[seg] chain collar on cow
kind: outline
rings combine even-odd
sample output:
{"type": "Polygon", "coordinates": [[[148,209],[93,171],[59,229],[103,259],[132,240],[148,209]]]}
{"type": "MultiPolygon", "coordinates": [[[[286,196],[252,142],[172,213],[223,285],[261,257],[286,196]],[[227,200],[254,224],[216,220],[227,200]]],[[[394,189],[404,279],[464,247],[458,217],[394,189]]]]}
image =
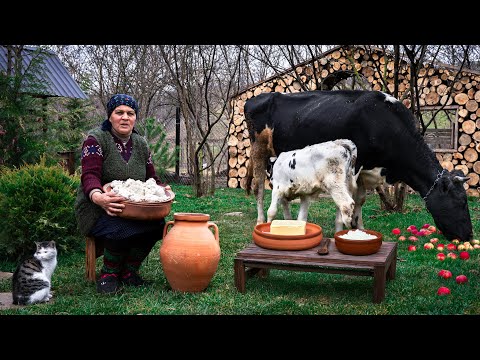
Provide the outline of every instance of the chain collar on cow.
{"type": "Polygon", "coordinates": [[[430,189],[429,189],[427,193],[423,198],[423,199],[426,203],[428,197],[434,188],[435,186],[443,175],[445,173],[446,169],[445,168],[440,172],[438,172],[437,176],[433,184],[430,189]]]}

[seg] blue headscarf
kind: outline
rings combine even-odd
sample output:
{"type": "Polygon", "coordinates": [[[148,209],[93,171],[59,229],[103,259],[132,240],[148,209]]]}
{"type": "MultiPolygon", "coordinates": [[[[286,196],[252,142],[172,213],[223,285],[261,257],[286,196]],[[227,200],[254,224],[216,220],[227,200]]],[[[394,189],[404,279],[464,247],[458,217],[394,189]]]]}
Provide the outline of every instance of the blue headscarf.
{"type": "Polygon", "coordinates": [[[124,94],[115,94],[117,95],[113,95],[107,104],[107,120],[111,115],[115,108],[119,106],[124,105],[131,107],[135,112],[135,113],[138,117],[138,105],[136,101],[132,96],[124,94]]]}
{"type": "MultiPolygon", "coordinates": [[[[135,112],[138,117],[138,105],[136,101],[132,96],[124,94],[117,94],[112,96],[107,104],[107,118],[102,124],[101,128],[105,131],[111,131],[112,126],[109,120],[110,117],[115,108],[119,106],[124,105],[131,107],[135,112]]],[[[134,128],[132,132],[137,132],[134,128]]]]}

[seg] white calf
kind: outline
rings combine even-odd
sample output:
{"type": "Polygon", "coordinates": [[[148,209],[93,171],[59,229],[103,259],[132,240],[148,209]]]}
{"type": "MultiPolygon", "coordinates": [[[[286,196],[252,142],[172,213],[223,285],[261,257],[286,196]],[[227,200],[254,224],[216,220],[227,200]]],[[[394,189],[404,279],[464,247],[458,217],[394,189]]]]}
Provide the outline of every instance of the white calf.
{"type": "Polygon", "coordinates": [[[348,227],[352,227],[352,219],[354,212],[354,201],[352,197],[356,192],[356,177],[354,173],[357,154],[357,147],[352,141],[343,139],[307,146],[302,149],[285,152],[280,154],[274,164],[271,178],[272,186],[272,198],[270,206],[267,212],[267,222],[271,222],[276,216],[278,203],[282,203],[284,212],[284,219],[292,219],[289,201],[300,197],[301,203],[297,219],[307,221],[309,201],[321,194],[329,194],[335,202],[343,224],[348,227]]]}

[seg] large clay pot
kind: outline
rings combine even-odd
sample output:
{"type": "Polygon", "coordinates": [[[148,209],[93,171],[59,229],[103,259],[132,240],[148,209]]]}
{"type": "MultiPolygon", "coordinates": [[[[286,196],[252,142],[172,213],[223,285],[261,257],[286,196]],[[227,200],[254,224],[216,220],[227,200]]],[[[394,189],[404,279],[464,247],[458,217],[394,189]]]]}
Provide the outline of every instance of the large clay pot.
{"type": "Polygon", "coordinates": [[[217,225],[209,221],[211,217],[207,214],[197,213],[174,213],[174,221],[168,221],[165,226],[163,234],[163,240],[160,249],[160,257],[165,275],[169,284],[173,290],[185,292],[199,292],[204,290],[209,284],[216,271],[220,257],[219,234],[217,225]],[[173,226],[169,232],[168,230],[172,224],[173,226]],[[213,227],[214,233],[209,229],[213,227]]]}

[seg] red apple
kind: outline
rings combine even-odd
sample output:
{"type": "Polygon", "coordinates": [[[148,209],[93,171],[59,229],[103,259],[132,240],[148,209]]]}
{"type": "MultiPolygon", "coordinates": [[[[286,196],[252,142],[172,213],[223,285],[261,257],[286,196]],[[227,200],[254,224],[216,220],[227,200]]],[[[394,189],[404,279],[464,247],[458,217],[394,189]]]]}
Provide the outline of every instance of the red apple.
{"type": "Polygon", "coordinates": [[[431,238],[429,241],[434,244],[438,242],[440,240],[437,238],[431,238]]]}
{"type": "Polygon", "coordinates": [[[418,231],[416,235],[419,236],[425,236],[428,234],[424,231],[426,230],[422,230],[418,231]]]}
{"type": "Polygon", "coordinates": [[[437,292],[438,295],[446,295],[450,294],[450,292],[449,288],[445,287],[444,288],[443,286],[439,288],[437,292]]]}
{"type": "Polygon", "coordinates": [[[456,250],[456,245],[452,243],[451,243],[447,245],[447,250],[452,251],[456,250]]]}
{"type": "Polygon", "coordinates": [[[417,240],[419,239],[415,236],[409,236],[408,240],[412,241],[413,242],[419,241],[417,240]]]}
{"type": "Polygon", "coordinates": [[[465,260],[469,259],[470,256],[468,252],[466,251],[461,251],[459,255],[460,259],[465,260]]]}
{"type": "Polygon", "coordinates": [[[438,272],[438,276],[443,277],[443,273],[444,274],[446,270],[443,269],[438,272]]]}
{"type": "Polygon", "coordinates": [[[441,253],[438,253],[436,256],[438,260],[443,261],[444,261],[446,257],[445,254],[441,253]]]}
{"type": "Polygon", "coordinates": [[[452,242],[453,244],[458,245],[460,243],[459,239],[453,239],[452,242]]]}
{"type": "Polygon", "coordinates": [[[437,230],[435,226],[431,225],[428,227],[428,230],[432,233],[436,232],[436,230],[437,230]]]}
{"type": "Polygon", "coordinates": [[[457,259],[457,254],[452,252],[448,252],[450,253],[447,253],[447,257],[448,257],[454,260],[455,259],[457,259]]]}
{"type": "Polygon", "coordinates": [[[427,223],[422,226],[423,229],[426,229],[431,225],[427,223]]]}
{"type": "Polygon", "coordinates": [[[411,225],[407,227],[407,231],[410,232],[414,229],[417,230],[417,229],[415,225],[411,225]]]}
{"type": "Polygon", "coordinates": [[[459,284],[463,284],[467,282],[468,280],[466,276],[464,275],[458,275],[455,280],[459,284]]]}
{"type": "Polygon", "coordinates": [[[398,228],[394,228],[392,231],[392,232],[394,235],[398,235],[401,234],[401,230],[398,228]]]}
{"type": "Polygon", "coordinates": [[[423,247],[425,248],[423,249],[429,250],[434,249],[434,245],[431,243],[425,243],[423,247]]]}
{"type": "Polygon", "coordinates": [[[444,249],[444,244],[437,244],[437,247],[436,247],[438,251],[443,251],[444,249]]]}
{"type": "Polygon", "coordinates": [[[405,241],[406,239],[406,237],[402,235],[398,237],[398,240],[401,241],[405,241]]]}
{"type": "Polygon", "coordinates": [[[408,251],[416,251],[416,246],[414,245],[409,245],[408,247],[408,251]]]}
{"type": "Polygon", "coordinates": [[[437,274],[441,277],[445,279],[448,279],[452,277],[453,276],[451,272],[452,271],[446,270],[442,270],[437,274]]]}

